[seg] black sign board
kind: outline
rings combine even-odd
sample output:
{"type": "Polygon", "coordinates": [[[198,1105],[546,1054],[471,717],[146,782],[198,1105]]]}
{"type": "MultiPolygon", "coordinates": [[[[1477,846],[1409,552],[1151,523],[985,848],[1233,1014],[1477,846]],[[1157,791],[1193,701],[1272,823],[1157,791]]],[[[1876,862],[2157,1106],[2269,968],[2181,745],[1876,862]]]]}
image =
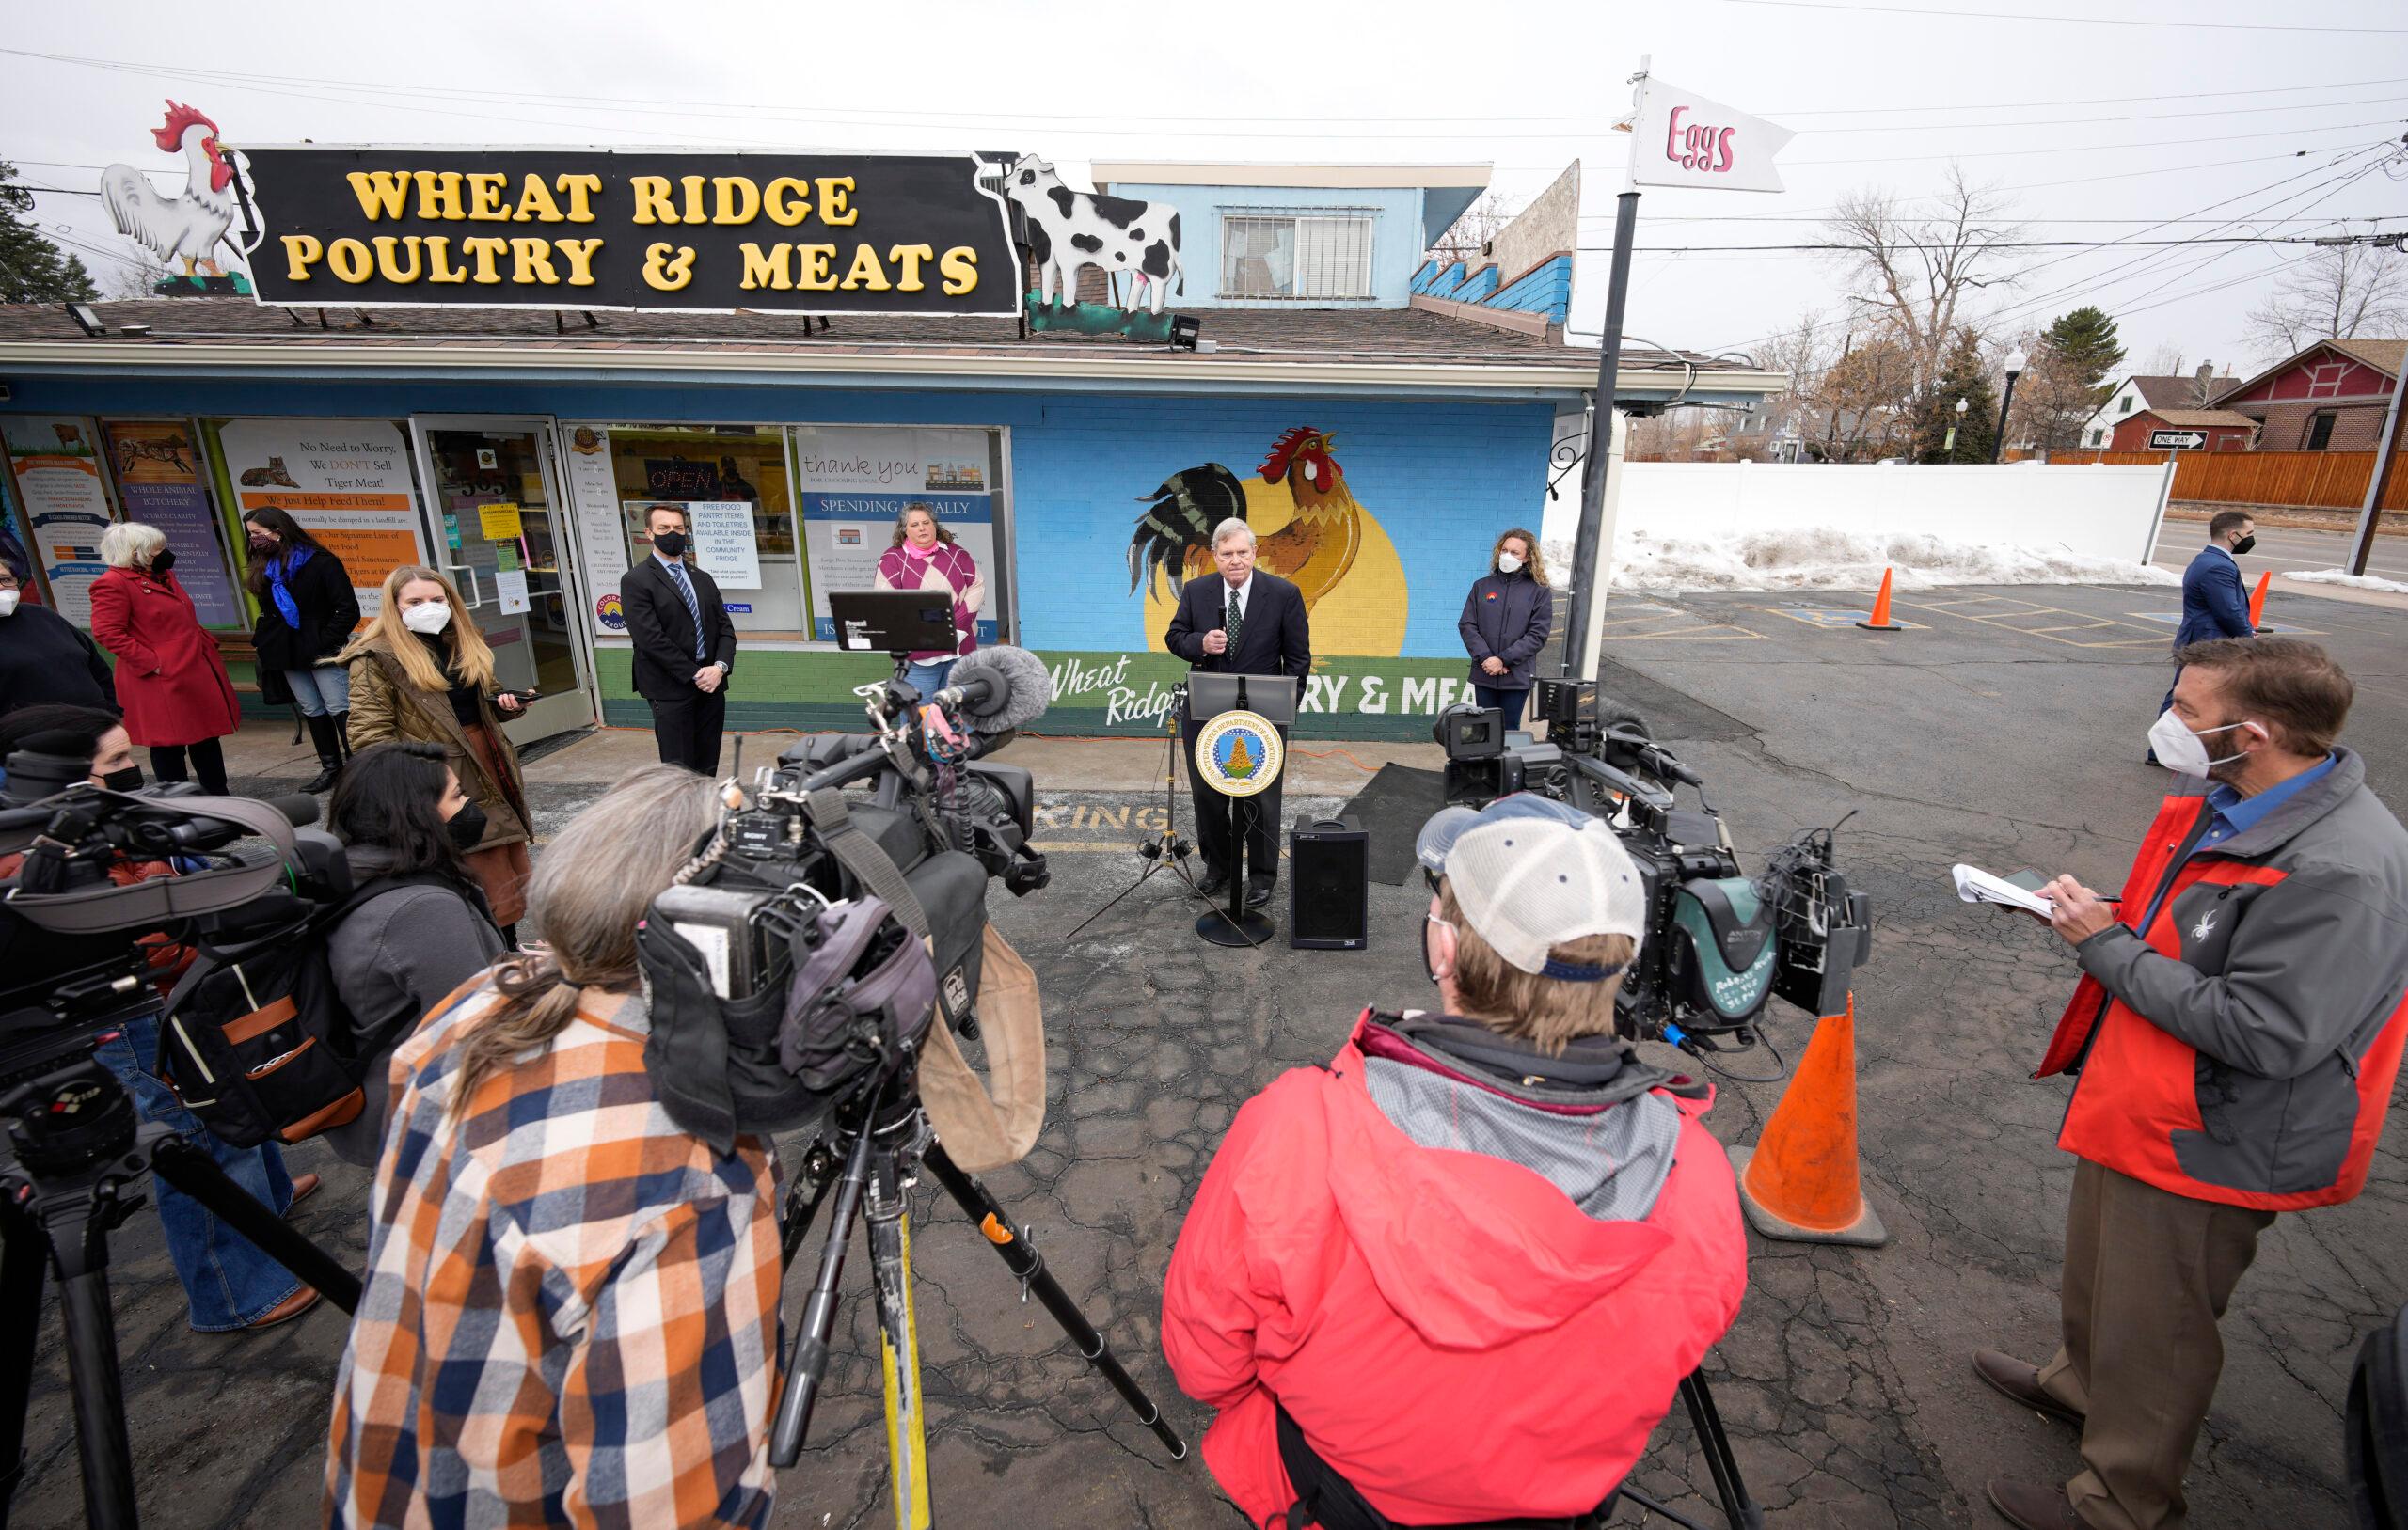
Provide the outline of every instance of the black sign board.
{"type": "Polygon", "coordinates": [[[2200,450],[2207,446],[2209,438],[2205,431],[2172,429],[2156,429],[2148,434],[2148,450],[2200,450]]]}
{"type": "Polygon", "coordinates": [[[510,150],[293,146],[241,150],[261,232],[247,252],[260,302],[285,305],[440,306],[723,311],[743,308],[819,314],[904,313],[1008,316],[1019,312],[1020,282],[1003,199],[977,186],[978,160],[970,154],[873,155],[568,149],[510,150]]]}

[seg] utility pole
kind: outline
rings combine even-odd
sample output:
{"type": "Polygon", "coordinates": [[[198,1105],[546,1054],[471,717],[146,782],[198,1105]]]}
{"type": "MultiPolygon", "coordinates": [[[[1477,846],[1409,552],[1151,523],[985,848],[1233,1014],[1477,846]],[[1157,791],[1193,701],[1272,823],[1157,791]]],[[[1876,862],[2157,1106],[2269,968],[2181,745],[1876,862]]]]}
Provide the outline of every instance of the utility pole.
{"type": "Polygon", "coordinates": [[[2372,549],[2385,495],[2392,478],[2399,449],[2399,435],[2403,394],[2408,394],[2408,375],[2395,377],[2370,479],[2356,528],[2347,571],[2353,576],[2363,576],[2372,549]]]}
{"type": "Polygon", "coordinates": [[[1592,649],[1597,628],[1593,615],[1608,570],[1610,549],[1601,545],[1615,430],[1614,404],[1639,198],[1636,177],[1639,130],[1652,55],[1643,55],[1633,83],[1630,150],[1624,191],[1619,194],[1597,381],[1589,422],[1580,509],[1573,558],[1574,586],[1569,598],[1564,650],[1564,675],[1569,679],[1593,678],[1592,649]]]}

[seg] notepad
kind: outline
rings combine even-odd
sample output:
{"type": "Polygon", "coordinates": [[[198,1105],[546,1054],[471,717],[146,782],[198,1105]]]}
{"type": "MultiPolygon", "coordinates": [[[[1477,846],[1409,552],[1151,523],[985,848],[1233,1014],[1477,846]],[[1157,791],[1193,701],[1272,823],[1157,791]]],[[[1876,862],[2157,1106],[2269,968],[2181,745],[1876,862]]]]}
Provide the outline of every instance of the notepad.
{"type": "Polygon", "coordinates": [[[2019,908],[2047,919],[2053,912],[2053,902],[2030,889],[1968,864],[1958,863],[1953,869],[1953,877],[1959,898],[1968,903],[1989,904],[2019,908]]]}

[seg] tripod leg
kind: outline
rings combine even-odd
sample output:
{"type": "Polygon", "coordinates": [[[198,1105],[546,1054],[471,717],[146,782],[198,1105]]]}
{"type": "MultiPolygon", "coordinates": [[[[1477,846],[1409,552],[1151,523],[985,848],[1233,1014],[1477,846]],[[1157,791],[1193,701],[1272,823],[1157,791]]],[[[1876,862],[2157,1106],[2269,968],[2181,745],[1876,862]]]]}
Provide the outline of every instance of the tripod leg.
{"type": "Polygon", "coordinates": [[[12,1206],[0,1205],[0,1530],[5,1530],[10,1503],[25,1471],[23,1440],[40,1318],[45,1238],[38,1223],[12,1206]]]}
{"type": "Polygon", "coordinates": [[[356,1313],[361,1297],[361,1281],[339,1262],[313,1244],[238,1186],[208,1154],[169,1134],[161,1135],[151,1165],[155,1175],[207,1207],[255,1246],[347,1314],[356,1313]]]}
{"type": "Polygon", "coordinates": [[[926,1401],[919,1366],[910,1260],[910,1226],[895,1159],[890,1153],[873,1167],[868,1189],[867,1223],[875,1303],[879,1331],[891,1483],[896,1530],[927,1530],[931,1522],[925,1420],[926,1401]]]}
{"type": "Polygon", "coordinates": [[[1038,1298],[1090,1364],[1111,1383],[1135,1413],[1177,1459],[1184,1459],[1188,1449],[1182,1439],[1166,1425],[1157,1406],[1119,1364],[1103,1338],[1045,1269],[1042,1257],[1026,1237],[1014,1232],[1003,1207],[977,1179],[961,1170],[940,1144],[930,1144],[923,1158],[926,1164],[993,1247],[1014,1275],[1038,1298]]]}
{"type": "Polygon", "coordinates": [[[1763,1512],[1749,1497],[1733,1449],[1701,1367],[1683,1379],[1679,1389],[1695,1427],[1730,1530],[1762,1530],[1763,1512]]]}
{"type": "Polygon", "coordinates": [[[816,1399],[825,1377],[837,1297],[848,1245],[860,1210],[869,1165],[870,1135],[865,1129],[856,1137],[848,1152],[845,1171],[837,1188],[837,1200],[816,1276],[788,1362],[787,1382],[773,1427],[770,1459],[773,1466],[789,1469],[799,1459],[816,1399]]]}
{"type": "Polygon", "coordinates": [[[790,1265],[817,1213],[835,1182],[832,1162],[823,1164],[818,1158],[821,1149],[816,1145],[807,1154],[802,1171],[809,1183],[798,1182],[790,1188],[781,1216],[782,1269],[790,1265]]]}
{"type": "Polygon", "coordinates": [[[52,1254],[57,1267],[87,1524],[100,1530],[135,1525],[135,1508],[118,1351],[106,1270],[106,1222],[96,1204],[87,1199],[45,1220],[52,1254]]]}

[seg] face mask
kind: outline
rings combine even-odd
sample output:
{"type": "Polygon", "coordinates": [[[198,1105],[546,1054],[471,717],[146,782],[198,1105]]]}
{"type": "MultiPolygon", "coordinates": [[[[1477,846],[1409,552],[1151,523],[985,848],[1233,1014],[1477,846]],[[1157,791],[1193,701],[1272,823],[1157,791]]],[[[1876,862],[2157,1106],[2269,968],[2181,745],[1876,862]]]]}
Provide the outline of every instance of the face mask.
{"type": "Polygon", "coordinates": [[[654,547],[665,557],[672,559],[681,558],[687,549],[689,543],[689,537],[683,532],[668,532],[655,535],[654,547]]]}
{"type": "Polygon", "coordinates": [[[129,765],[122,769],[106,774],[102,779],[102,783],[106,789],[126,794],[138,790],[144,783],[143,773],[138,765],[129,765]]]}
{"type": "Polygon", "coordinates": [[[440,633],[448,627],[452,619],[452,611],[447,602],[432,601],[408,607],[402,612],[401,620],[406,629],[421,635],[433,635],[440,633]]]}
{"type": "Polygon", "coordinates": [[[1510,575],[1520,571],[1524,565],[1524,560],[1519,557],[1510,554],[1500,554],[1497,560],[1497,567],[1500,573],[1510,575]]]}
{"type": "Polygon", "coordinates": [[[248,544],[252,551],[264,557],[271,557],[277,552],[278,544],[275,538],[255,536],[248,539],[248,544]]]}
{"type": "Polygon", "coordinates": [[[158,576],[164,576],[175,566],[176,555],[172,549],[162,550],[151,564],[151,572],[158,576]]]}
{"type": "Polygon", "coordinates": [[[2205,779],[2213,766],[2242,757],[2232,754],[2221,760],[2210,760],[2203,740],[2207,735],[2250,726],[2242,722],[2194,733],[2170,708],[2162,714],[2148,732],[2148,742],[2160,764],[2178,774],[2205,779]]]}
{"type": "Polygon", "coordinates": [[[17,608],[22,596],[21,591],[15,589],[0,590],[0,617],[11,616],[17,608]]]}
{"type": "Polygon", "coordinates": [[[2257,541],[2254,532],[2240,539],[2231,548],[2231,552],[2236,555],[2245,554],[2251,551],[2257,541]]]}
{"type": "Polygon", "coordinates": [[[448,822],[448,831],[454,845],[463,852],[473,850],[485,834],[488,825],[487,816],[479,805],[472,801],[465,804],[448,822]]]}

